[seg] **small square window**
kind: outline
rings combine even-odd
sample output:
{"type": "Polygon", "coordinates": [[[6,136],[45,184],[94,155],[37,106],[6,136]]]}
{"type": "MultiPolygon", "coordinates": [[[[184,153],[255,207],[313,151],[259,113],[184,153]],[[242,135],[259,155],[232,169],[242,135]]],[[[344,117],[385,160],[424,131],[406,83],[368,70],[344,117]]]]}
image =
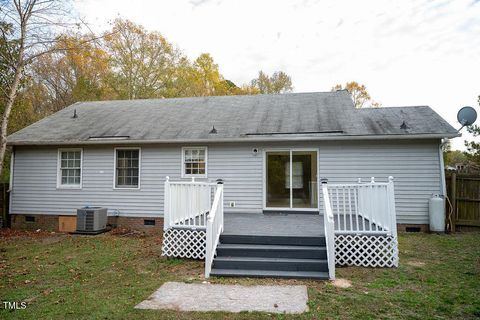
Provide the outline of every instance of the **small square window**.
{"type": "Polygon", "coordinates": [[[187,177],[206,177],[207,173],[207,147],[184,147],[183,150],[182,176],[187,177]]]}

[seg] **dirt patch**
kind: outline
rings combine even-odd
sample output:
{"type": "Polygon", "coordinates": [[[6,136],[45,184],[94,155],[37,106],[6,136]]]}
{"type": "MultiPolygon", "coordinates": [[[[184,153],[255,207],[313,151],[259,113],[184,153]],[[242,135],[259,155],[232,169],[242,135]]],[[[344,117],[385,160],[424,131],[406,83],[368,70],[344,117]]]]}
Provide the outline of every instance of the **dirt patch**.
{"type": "Polygon", "coordinates": [[[62,234],[57,234],[53,235],[49,236],[51,237],[46,237],[41,239],[42,244],[53,244],[61,241],[67,237],[68,237],[68,235],[62,234]]]}
{"type": "Polygon", "coordinates": [[[352,285],[350,280],[339,278],[338,278],[333,281],[332,280],[332,285],[336,287],[344,289],[346,288],[350,288],[352,285]]]}
{"type": "Polygon", "coordinates": [[[406,262],[406,264],[414,267],[424,267],[425,265],[425,263],[420,261],[410,261],[406,262]]]}
{"type": "Polygon", "coordinates": [[[145,232],[141,232],[141,231],[124,228],[113,228],[110,233],[111,235],[116,236],[126,237],[139,238],[145,238],[148,236],[145,232]]]}
{"type": "Polygon", "coordinates": [[[15,230],[13,229],[7,228],[5,229],[0,229],[0,239],[8,240],[11,239],[43,239],[61,237],[67,236],[65,234],[61,233],[40,230],[34,231],[15,230]]]}

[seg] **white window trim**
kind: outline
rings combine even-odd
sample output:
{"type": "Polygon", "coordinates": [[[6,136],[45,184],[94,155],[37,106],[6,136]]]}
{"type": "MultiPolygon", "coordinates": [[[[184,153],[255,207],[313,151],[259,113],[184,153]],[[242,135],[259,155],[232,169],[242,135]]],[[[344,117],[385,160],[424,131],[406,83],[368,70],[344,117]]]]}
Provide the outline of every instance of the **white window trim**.
{"type": "Polygon", "coordinates": [[[59,189],[82,189],[83,185],[83,148],[59,148],[57,152],[57,184],[56,188],[59,189]],[[61,183],[61,153],[63,152],[67,152],[70,151],[80,151],[80,183],[77,185],[65,185],[61,183]]]}
{"type": "Polygon", "coordinates": [[[141,177],[142,161],[141,163],[142,155],[141,148],[139,147],[115,147],[114,149],[113,176],[113,189],[116,190],[140,190],[141,188],[141,177]],[[116,165],[117,161],[117,150],[138,150],[139,152],[139,158],[138,179],[138,186],[136,187],[116,187],[117,175],[116,165]]]}
{"type": "Polygon", "coordinates": [[[191,146],[187,147],[182,147],[181,154],[182,152],[181,161],[181,177],[184,178],[193,178],[191,177],[198,178],[207,178],[208,176],[208,147],[204,146],[191,146]],[[185,150],[194,150],[196,149],[204,149],[205,151],[205,174],[186,174],[185,171],[185,150]]]}

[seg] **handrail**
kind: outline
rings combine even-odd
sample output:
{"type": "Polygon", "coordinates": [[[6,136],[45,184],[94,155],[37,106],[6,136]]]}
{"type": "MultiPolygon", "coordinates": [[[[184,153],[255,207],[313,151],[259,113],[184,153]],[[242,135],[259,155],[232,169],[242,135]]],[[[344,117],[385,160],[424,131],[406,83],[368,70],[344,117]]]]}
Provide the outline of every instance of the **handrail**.
{"type": "MultiPolygon", "coordinates": [[[[372,182],[362,182],[360,178],[359,180],[361,181],[357,183],[343,184],[328,184],[328,185],[330,188],[335,187],[357,187],[360,185],[368,185],[372,183],[372,182]]],[[[388,182],[373,182],[375,184],[378,186],[379,186],[383,185],[384,186],[388,185],[388,182]]]]}
{"type": "Polygon", "coordinates": [[[323,183],[322,186],[323,197],[324,211],[324,228],[326,243],[327,256],[329,277],[330,281],[335,279],[335,242],[334,221],[334,217],[332,211],[328,189],[326,183],[323,183]]]}
{"type": "Polygon", "coordinates": [[[218,184],[215,194],[214,200],[210,211],[207,218],[206,229],[206,243],[205,266],[205,278],[209,278],[217,246],[219,242],[220,236],[223,231],[224,222],[223,201],[223,184],[218,184]]]}

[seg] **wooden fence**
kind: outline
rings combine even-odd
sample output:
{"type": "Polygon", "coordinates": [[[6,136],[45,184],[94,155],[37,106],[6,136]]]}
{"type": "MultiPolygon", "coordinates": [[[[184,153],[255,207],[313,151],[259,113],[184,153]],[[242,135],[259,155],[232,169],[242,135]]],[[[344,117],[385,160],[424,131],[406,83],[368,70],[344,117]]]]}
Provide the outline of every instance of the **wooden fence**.
{"type": "MultiPolygon", "coordinates": [[[[452,208],[452,231],[455,231],[456,226],[476,227],[480,227],[480,175],[454,173],[447,173],[446,177],[447,193],[450,200],[452,208]]],[[[447,213],[448,211],[448,204],[447,206],[447,213]]]]}

